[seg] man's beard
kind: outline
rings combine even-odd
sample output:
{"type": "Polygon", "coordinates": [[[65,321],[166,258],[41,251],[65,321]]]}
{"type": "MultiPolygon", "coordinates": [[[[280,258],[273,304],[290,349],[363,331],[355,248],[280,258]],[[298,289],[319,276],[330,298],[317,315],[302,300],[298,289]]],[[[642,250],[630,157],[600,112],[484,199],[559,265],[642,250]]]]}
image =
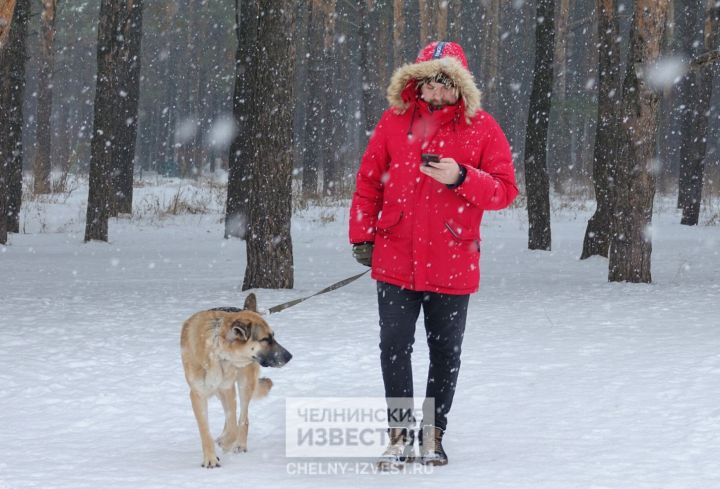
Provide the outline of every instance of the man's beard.
{"type": "Polygon", "coordinates": [[[455,104],[441,102],[440,104],[428,103],[429,108],[433,111],[444,109],[444,108],[455,104]]]}

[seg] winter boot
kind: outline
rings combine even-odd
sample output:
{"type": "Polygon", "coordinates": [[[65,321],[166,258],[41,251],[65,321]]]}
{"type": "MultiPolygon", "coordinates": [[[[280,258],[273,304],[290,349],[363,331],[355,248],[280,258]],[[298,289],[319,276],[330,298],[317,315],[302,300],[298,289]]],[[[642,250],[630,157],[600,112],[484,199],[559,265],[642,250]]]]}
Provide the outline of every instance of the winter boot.
{"type": "Polygon", "coordinates": [[[419,434],[420,454],[420,462],[425,465],[430,465],[439,466],[448,464],[448,457],[442,445],[442,439],[444,435],[444,430],[433,426],[423,426],[419,434]]]}
{"type": "Polygon", "coordinates": [[[415,457],[414,448],[414,431],[408,428],[391,428],[388,430],[389,438],[389,442],[388,446],[378,461],[378,467],[382,470],[389,470],[401,466],[402,464],[414,461],[415,457]]]}

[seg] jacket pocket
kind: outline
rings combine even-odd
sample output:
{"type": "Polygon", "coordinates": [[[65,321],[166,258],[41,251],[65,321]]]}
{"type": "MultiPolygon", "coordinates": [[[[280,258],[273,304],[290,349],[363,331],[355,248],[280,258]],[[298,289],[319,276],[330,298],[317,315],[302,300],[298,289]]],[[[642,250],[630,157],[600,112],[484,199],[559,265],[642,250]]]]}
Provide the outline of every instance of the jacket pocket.
{"type": "Polygon", "coordinates": [[[480,239],[478,230],[473,231],[451,220],[449,221],[444,221],[444,226],[445,228],[456,243],[461,246],[466,246],[469,251],[480,251],[480,239]]]}
{"type": "Polygon", "coordinates": [[[391,209],[387,210],[383,210],[382,214],[379,219],[376,225],[378,231],[386,234],[390,233],[394,230],[396,230],[402,219],[403,215],[403,211],[400,209],[391,209]]]}
{"type": "Polygon", "coordinates": [[[480,247],[479,229],[475,230],[451,220],[444,220],[439,230],[440,234],[429,249],[429,266],[427,270],[427,280],[432,285],[449,289],[477,289],[479,281],[479,269],[480,247]]]}
{"type": "Polygon", "coordinates": [[[372,259],[373,273],[408,284],[412,284],[412,247],[411,236],[407,229],[407,224],[403,219],[404,215],[402,209],[384,209],[376,225],[377,230],[372,259]]]}

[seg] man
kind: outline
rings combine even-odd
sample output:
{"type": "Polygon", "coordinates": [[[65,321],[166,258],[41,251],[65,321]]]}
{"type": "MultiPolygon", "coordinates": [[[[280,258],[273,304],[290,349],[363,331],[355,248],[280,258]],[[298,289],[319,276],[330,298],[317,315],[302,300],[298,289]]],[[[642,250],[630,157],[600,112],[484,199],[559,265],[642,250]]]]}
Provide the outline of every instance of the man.
{"type": "Polygon", "coordinates": [[[414,418],[390,414],[391,404],[411,409],[412,405],[390,402],[395,398],[413,398],[411,355],[417,317],[422,307],[430,355],[430,364],[419,436],[421,463],[444,466],[448,461],[442,442],[458,376],[469,295],[479,288],[480,227],[483,211],[507,208],[517,195],[511,152],[505,135],[492,117],[480,109],[480,93],[470,72],[463,49],[453,42],[433,42],[421,51],[415,63],[402,66],[393,75],[386,95],[391,107],[385,111],[375,129],[361,162],[350,214],[349,234],[354,256],[360,263],[372,267],[371,275],[377,282],[380,323],[381,366],[388,405],[390,442],[379,464],[386,469],[414,458],[414,418]]]}

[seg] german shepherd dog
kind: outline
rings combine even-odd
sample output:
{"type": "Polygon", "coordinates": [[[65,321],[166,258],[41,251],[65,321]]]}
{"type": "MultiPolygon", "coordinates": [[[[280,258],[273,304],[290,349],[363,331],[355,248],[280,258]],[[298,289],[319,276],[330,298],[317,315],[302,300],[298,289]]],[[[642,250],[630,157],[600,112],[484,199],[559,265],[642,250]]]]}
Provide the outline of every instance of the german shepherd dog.
{"type": "Polygon", "coordinates": [[[224,451],[247,452],[248,420],[248,408],[251,399],[265,397],[273,385],[269,378],[259,378],[260,367],[281,367],[291,359],[292,355],[275,340],[273,331],[257,312],[256,296],[251,293],[245,300],[244,308],[219,308],[198,312],[186,320],[182,328],[181,339],[182,360],[186,379],[189,385],[192,405],[201,437],[203,453],[202,467],[211,468],[220,466],[209,429],[207,409],[209,397],[215,395],[220,399],[225,413],[224,429],[217,442],[224,451]],[[236,382],[240,393],[240,418],[236,421],[236,382]]]}

